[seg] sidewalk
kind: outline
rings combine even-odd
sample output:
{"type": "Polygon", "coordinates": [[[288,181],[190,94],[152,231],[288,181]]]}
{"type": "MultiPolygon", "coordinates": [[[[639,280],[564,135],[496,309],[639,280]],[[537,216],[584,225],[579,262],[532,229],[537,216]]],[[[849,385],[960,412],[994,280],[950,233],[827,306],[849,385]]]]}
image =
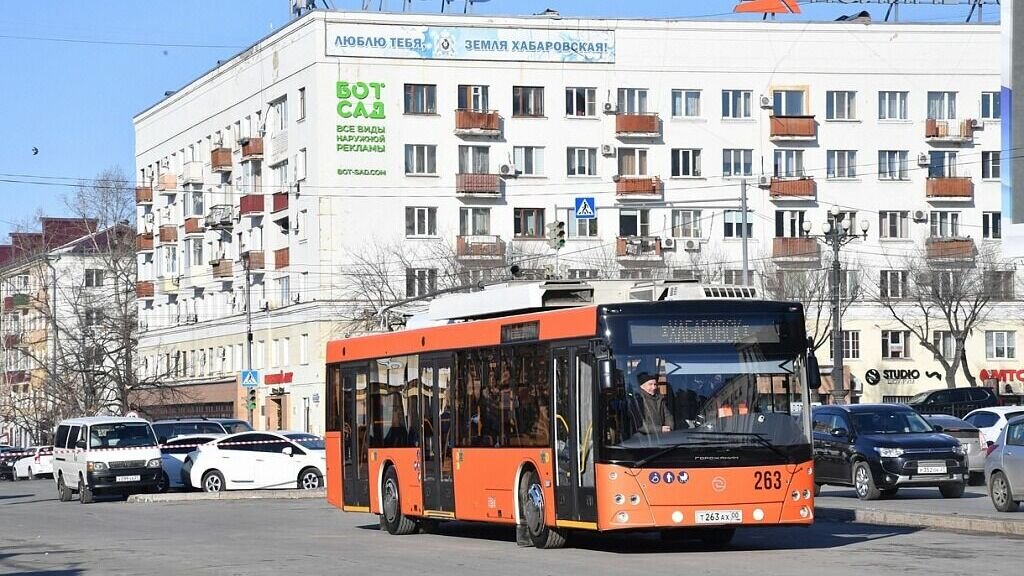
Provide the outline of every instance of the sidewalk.
{"type": "Polygon", "coordinates": [[[1000,513],[995,510],[984,487],[969,487],[961,499],[944,499],[935,488],[901,489],[895,498],[872,501],[858,501],[852,488],[825,486],[816,501],[816,516],[820,519],[871,524],[928,528],[953,531],[1024,537],[1024,509],[1014,513],[1000,513]]]}
{"type": "Polygon", "coordinates": [[[174,492],[158,494],[137,494],[128,496],[127,503],[183,502],[188,501],[223,500],[268,499],[326,499],[324,489],[309,490],[287,489],[285,490],[240,490],[211,493],[201,492],[174,492]]]}

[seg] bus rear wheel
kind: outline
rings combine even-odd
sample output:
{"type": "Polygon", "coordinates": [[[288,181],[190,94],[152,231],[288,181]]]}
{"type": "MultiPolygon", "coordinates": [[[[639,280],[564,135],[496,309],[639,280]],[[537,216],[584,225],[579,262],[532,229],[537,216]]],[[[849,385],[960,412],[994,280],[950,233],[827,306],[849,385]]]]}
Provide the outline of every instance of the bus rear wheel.
{"type": "Polygon", "coordinates": [[[416,529],[416,522],[403,514],[401,508],[399,486],[397,474],[393,466],[388,466],[383,479],[381,509],[382,507],[381,521],[382,527],[393,535],[407,535],[413,533],[416,529]]]}
{"type": "Polygon", "coordinates": [[[534,547],[544,549],[562,548],[566,541],[565,535],[545,524],[545,505],[543,492],[537,472],[529,468],[521,476],[518,491],[520,511],[520,517],[526,528],[530,539],[534,547]]]}

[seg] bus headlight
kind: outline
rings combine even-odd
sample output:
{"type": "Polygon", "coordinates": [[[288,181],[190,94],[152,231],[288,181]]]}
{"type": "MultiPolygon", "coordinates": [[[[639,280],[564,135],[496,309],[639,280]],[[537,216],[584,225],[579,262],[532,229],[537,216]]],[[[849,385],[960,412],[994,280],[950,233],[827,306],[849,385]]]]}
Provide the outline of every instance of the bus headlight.
{"type": "Polygon", "coordinates": [[[628,514],[624,511],[620,511],[616,516],[616,521],[620,523],[624,523],[628,522],[629,518],[628,514]]]}
{"type": "Polygon", "coordinates": [[[625,501],[625,497],[621,494],[616,494],[613,499],[615,504],[620,505],[622,505],[625,501]]]}
{"type": "Polygon", "coordinates": [[[800,499],[800,495],[799,491],[794,490],[791,495],[793,501],[797,501],[800,499]]]}

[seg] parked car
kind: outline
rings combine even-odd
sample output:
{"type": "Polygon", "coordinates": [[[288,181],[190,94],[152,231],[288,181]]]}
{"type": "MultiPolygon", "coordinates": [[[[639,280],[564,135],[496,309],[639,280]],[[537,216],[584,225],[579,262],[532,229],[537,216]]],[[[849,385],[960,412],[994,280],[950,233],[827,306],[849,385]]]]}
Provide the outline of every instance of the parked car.
{"type": "Polygon", "coordinates": [[[1017,416],[1009,421],[990,449],[985,466],[985,474],[990,497],[996,509],[1002,512],[1012,512],[1017,510],[1024,497],[1024,416],[1017,416]]]}
{"type": "Polygon", "coordinates": [[[962,418],[972,411],[981,408],[985,408],[1000,405],[998,397],[993,389],[984,387],[965,387],[949,389],[949,388],[928,391],[915,395],[906,404],[923,414],[948,414],[962,418]]]}
{"type": "Polygon", "coordinates": [[[14,467],[15,462],[26,454],[27,449],[16,447],[7,447],[0,450],[0,480],[5,479],[15,480],[14,467]]]}
{"type": "Polygon", "coordinates": [[[984,483],[984,468],[988,446],[985,437],[979,429],[966,421],[949,415],[928,414],[923,416],[936,431],[946,434],[955,438],[967,449],[967,462],[970,476],[969,485],[980,485],[984,483]]]}
{"type": "Polygon", "coordinates": [[[919,413],[905,406],[884,404],[862,404],[858,405],[824,406],[813,411],[814,462],[816,490],[824,483],[854,486],[858,499],[869,500],[895,495],[901,486],[938,487],[944,498],[960,498],[969,477],[966,458],[967,448],[951,436],[937,432],[919,413]]]}
{"type": "Polygon", "coordinates": [[[237,419],[217,418],[180,418],[174,419],[154,421],[152,425],[155,433],[162,444],[169,440],[183,435],[206,434],[231,434],[253,430],[247,421],[237,419]]]}
{"type": "Polygon", "coordinates": [[[52,462],[53,446],[37,446],[26,449],[30,454],[19,459],[14,464],[14,480],[23,479],[34,479],[46,475],[52,476],[52,462]]]}
{"type": "Polygon", "coordinates": [[[191,487],[186,478],[182,477],[182,464],[189,453],[193,452],[201,445],[223,436],[223,434],[195,434],[176,437],[161,444],[163,477],[157,491],[164,492],[171,488],[191,487]]]}
{"type": "Polygon", "coordinates": [[[183,474],[188,473],[190,485],[208,492],[236,489],[296,488],[311,489],[323,487],[326,456],[323,439],[305,432],[278,432],[250,432],[228,435],[198,447],[195,452],[190,453],[183,464],[183,474]]]}
{"type": "Polygon", "coordinates": [[[64,420],[57,427],[53,458],[53,472],[59,498],[63,502],[70,501],[76,491],[82,504],[93,502],[95,496],[102,493],[136,493],[154,491],[159,484],[162,474],[161,456],[156,437],[149,422],[138,418],[114,417],[87,417],[64,420]]]}
{"type": "Polygon", "coordinates": [[[995,442],[998,438],[1002,430],[1006,426],[1007,421],[1017,416],[1024,415],[1024,407],[1020,406],[995,406],[986,408],[974,410],[967,415],[964,420],[979,428],[985,436],[987,442],[995,442]]]}

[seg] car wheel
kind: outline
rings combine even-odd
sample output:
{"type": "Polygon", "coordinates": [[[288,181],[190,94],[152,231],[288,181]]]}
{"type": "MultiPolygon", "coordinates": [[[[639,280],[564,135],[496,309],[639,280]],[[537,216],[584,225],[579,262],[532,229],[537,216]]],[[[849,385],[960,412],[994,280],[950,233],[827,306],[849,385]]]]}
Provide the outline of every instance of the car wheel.
{"type": "Polygon", "coordinates": [[[519,496],[520,516],[526,528],[531,541],[535,547],[543,549],[559,548],[565,545],[566,540],[565,535],[545,524],[545,504],[543,492],[538,475],[534,470],[530,469],[522,474],[519,485],[519,496]]]}
{"type": "Polygon", "coordinates": [[[218,471],[212,470],[205,473],[202,478],[202,491],[211,493],[220,492],[225,490],[225,481],[223,475],[218,471]]]}
{"type": "Polygon", "coordinates": [[[1011,489],[1007,479],[1002,472],[996,472],[992,474],[989,490],[991,499],[995,508],[1001,512],[1014,512],[1019,508],[1019,503],[1013,499],[1011,489]]]}
{"type": "Polygon", "coordinates": [[[954,483],[943,484],[939,486],[940,492],[944,498],[960,498],[964,494],[965,488],[965,482],[958,482],[954,483]]]}
{"type": "Polygon", "coordinates": [[[890,498],[896,496],[898,492],[899,488],[891,488],[889,489],[881,489],[880,492],[881,496],[885,498],[890,498]]]}
{"type": "Polygon", "coordinates": [[[72,492],[65,482],[62,474],[58,476],[57,487],[59,500],[62,502],[68,502],[72,500],[72,492]]]}
{"type": "Polygon", "coordinates": [[[12,467],[11,477],[11,481],[14,482],[18,481],[19,479],[18,473],[16,469],[12,467]]]}
{"type": "Polygon", "coordinates": [[[855,462],[852,473],[854,487],[858,498],[862,500],[876,500],[880,497],[881,493],[875,484],[868,463],[863,461],[855,462]]]}
{"type": "Polygon", "coordinates": [[[705,546],[712,548],[722,548],[728,545],[732,540],[736,532],[736,528],[713,528],[700,531],[699,537],[705,546]]]}
{"type": "Polygon", "coordinates": [[[27,479],[31,480],[35,479],[35,476],[31,467],[27,469],[27,479]]]}
{"type": "Polygon", "coordinates": [[[416,529],[416,522],[403,514],[401,508],[399,485],[397,474],[393,466],[389,466],[385,472],[382,486],[381,521],[382,527],[393,535],[407,535],[413,533],[416,529]]]}
{"type": "Polygon", "coordinates": [[[300,472],[297,483],[299,489],[310,490],[321,488],[323,485],[323,480],[322,476],[316,468],[308,468],[300,472]]]}
{"type": "Polygon", "coordinates": [[[89,504],[94,502],[94,494],[92,489],[86,485],[81,478],[78,485],[79,500],[81,504],[89,504]]]}
{"type": "Polygon", "coordinates": [[[822,489],[823,484],[818,483],[814,483],[814,496],[820,496],[822,489]]]}

